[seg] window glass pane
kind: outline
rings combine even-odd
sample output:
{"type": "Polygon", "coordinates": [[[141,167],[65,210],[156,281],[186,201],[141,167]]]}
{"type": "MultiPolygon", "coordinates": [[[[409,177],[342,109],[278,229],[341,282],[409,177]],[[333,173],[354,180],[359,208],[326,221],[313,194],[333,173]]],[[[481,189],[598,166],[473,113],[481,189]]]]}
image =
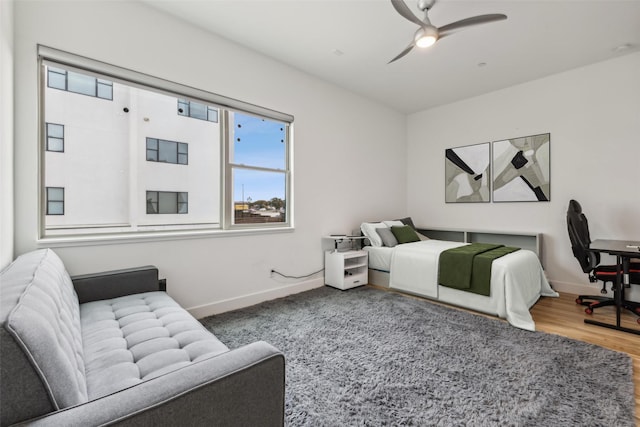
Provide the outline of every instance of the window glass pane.
{"type": "Polygon", "coordinates": [[[50,138],[51,137],[63,138],[64,134],[64,127],[63,125],[48,123],[47,126],[47,134],[50,138]]]}
{"type": "Polygon", "coordinates": [[[64,203],[62,202],[48,202],[47,210],[47,214],[50,215],[63,215],[64,213],[64,203]]]}
{"type": "Polygon", "coordinates": [[[158,152],[159,151],[155,150],[148,149],[146,152],[146,160],[149,161],[153,161],[157,162],[158,160],[158,152]]]}
{"type": "Polygon", "coordinates": [[[218,110],[211,107],[208,107],[208,120],[212,122],[218,122],[218,110]]]}
{"type": "Polygon", "coordinates": [[[96,79],[93,77],[69,71],[68,74],[68,90],[72,92],[93,96],[96,96],[96,79]]]}
{"type": "Polygon", "coordinates": [[[98,91],[97,96],[104,99],[112,100],[113,98],[113,89],[111,83],[100,80],[98,80],[98,85],[97,87],[98,91]]]}
{"type": "Polygon", "coordinates": [[[234,224],[253,223],[274,223],[286,221],[285,214],[286,203],[285,199],[286,189],[286,173],[261,171],[233,168],[234,224]]]}
{"type": "Polygon", "coordinates": [[[188,193],[186,192],[182,192],[178,193],[178,213],[181,214],[187,214],[188,212],[188,193]]]}
{"type": "Polygon", "coordinates": [[[146,193],[147,204],[146,205],[147,214],[157,214],[158,212],[158,192],[148,191],[146,193]]]}
{"type": "Polygon", "coordinates": [[[65,189],[61,188],[49,187],[51,188],[47,188],[47,193],[49,202],[50,201],[63,201],[64,199],[64,190],[65,189]]]}
{"type": "Polygon", "coordinates": [[[284,170],[286,167],[286,125],[283,123],[235,112],[232,116],[233,130],[233,156],[232,163],[284,170]]]}
{"type": "Polygon", "coordinates": [[[163,162],[173,163],[177,163],[177,144],[174,142],[162,140],[159,140],[159,150],[158,161],[163,162]]]}
{"type": "Polygon", "coordinates": [[[57,89],[66,90],[66,72],[63,70],[52,68],[48,68],[48,86],[57,89]]]}
{"type": "Polygon", "coordinates": [[[51,137],[47,139],[47,150],[50,151],[62,152],[64,151],[64,147],[63,140],[59,138],[51,138],[51,137]]]}
{"type": "Polygon", "coordinates": [[[166,214],[177,213],[177,193],[173,192],[159,192],[159,197],[158,212],[161,214],[166,214]]]}
{"type": "Polygon", "coordinates": [[[184,116],[188,116],[189,114],[189,103],[188,101],[179,99],[178,102],[178,114],[184,116]]]}
{"type": "Polygon", "coordinates": [[[188,144],[184,143],[178,143],[178,163],[181,164],[188,164],[188,144]]]}
{"type": "Polygon", "coordinates": [[[207,107],[206,105],[194,102],[190,102],[190,111],[189,113],[190,117],[196,118],[204,120],[207,120],[207,107]]]}

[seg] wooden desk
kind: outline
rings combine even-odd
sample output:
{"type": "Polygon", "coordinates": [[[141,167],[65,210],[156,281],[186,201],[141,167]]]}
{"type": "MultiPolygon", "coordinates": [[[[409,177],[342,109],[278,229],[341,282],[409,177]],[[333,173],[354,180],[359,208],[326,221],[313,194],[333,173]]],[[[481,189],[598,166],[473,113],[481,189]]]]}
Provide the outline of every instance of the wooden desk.
{"type": "Polygon", "coordinates": [[[629,265],[629,259],[640,257],[640,242],[635,241],[611,240],[599,239],[590,243],[589,249],[594,252],[605,253],[616,256],[617,271],[614,294],[615,294],[616,318],[616,325],[585,318],[584,323],[591,324],[640,335],[640,329],[634,329],[621,326],[620,318],[625,287],[628,283],[629,265]],[[622,282],[626,279],[625,283],[622,282]]]}

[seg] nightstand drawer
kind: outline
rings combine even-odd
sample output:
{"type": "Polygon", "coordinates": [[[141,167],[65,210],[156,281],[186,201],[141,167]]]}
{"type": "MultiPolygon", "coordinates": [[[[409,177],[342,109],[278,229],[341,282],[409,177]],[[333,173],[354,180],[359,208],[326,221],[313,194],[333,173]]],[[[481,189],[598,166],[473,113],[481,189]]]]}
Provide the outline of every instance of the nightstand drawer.
{"type": "Polygon", "coordinates": [[[367,275],[366,273],[364,274],[350,275],[346,275],[344,278],[343,285],[345,289],[358,286],[363,285],[367,283],[367,275]]]}

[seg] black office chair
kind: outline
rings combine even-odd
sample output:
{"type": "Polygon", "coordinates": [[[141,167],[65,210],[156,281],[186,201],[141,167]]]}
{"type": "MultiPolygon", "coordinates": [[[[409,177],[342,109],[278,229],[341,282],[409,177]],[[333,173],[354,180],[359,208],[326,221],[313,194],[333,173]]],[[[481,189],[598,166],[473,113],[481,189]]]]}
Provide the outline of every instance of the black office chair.
{"type": "MultiPolygon", "coordinates": [[[[594,283],[599,280],[603,282],[601,293],[607,294],[606,283],[611,281],[614,298],[603,296],[579,295],[575,303],[588,307],[584,310],[588,314],[592,314],[594,309],[605,306],[615,305],[615,300],[617,269],[617,265],[600,265],[600,254],[589,249],[591,241],[589,231],[587,218],[582,212],[581,204],[571,199],[567,213],[567,223],[569,236],[573,253],[577,259],[583,271],[589,275],[590,282],[594,283]]],[[[629,283],[640,284],[640,263],[630,263],[629,283]]],[[[640,316],[640,303],[623,300],[623,308],[627,309],[640,316]]]]}

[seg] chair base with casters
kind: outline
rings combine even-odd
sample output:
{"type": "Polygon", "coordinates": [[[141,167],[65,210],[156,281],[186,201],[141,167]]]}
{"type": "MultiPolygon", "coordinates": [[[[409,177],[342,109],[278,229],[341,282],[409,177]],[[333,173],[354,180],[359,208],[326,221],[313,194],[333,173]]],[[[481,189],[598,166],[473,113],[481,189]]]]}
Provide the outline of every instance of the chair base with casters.
{"type": "MultiPolygon", "coordinates": [[[[598,265],[589,277],[590,282],[596,283],[599,280],[603,282],[603,286],[600,293],[607,294],[606,283],[611,282],[614,293],[614,298],[604,296],[586,295],[579,295],[575,300],[577,304],[586,306],[585,311],[589,315],[593,314],[594,309],[607,306],[615,306],[616,302],[615,297],[615,284],[617,272],[617,267],[614,265],[598,265]]],[[[639,302],[625,300],[624,295],[624,290],[623,288],[622,303],[622,308],[632,312],[636,315],[640,316],[640,304],[639,302]]],[[[629,280],[631,284],[640,284],[640,263],[632,263],[630,267],[629,280]]],[[[640,317],[636,321],[640,324],[640,317]]]]}

